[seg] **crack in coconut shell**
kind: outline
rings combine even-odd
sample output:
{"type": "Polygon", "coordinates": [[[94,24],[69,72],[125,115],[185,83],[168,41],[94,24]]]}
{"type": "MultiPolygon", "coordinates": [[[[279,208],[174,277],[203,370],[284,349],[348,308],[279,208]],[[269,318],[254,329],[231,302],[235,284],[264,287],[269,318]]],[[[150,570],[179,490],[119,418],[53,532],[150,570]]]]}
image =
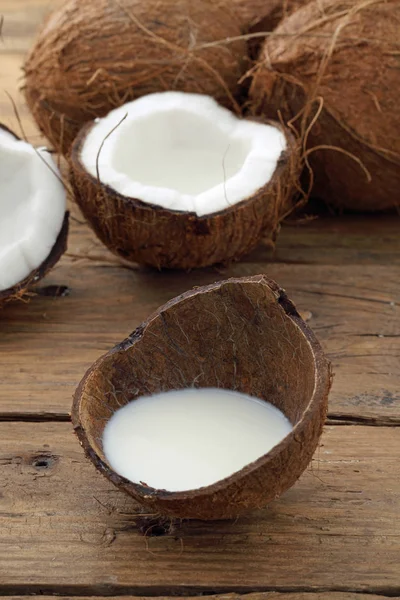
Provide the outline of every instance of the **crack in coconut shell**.
{"type": "Polygon", "coordinates": [[[71,178],[75,199],[87,221],[101,241],[115,254],[126,260],[158,268],[192,269],[235,260],[248,253],[263,239],[275,240],[281,221],[293,208],[293,194],[299,187],[299,156],[298,145],[291,133],[278,123],[257,119],[258,122],[272,125],[284,133],[288,147],[281,155],[274,173],[269,182],[252,196],[224,210],[199,217],[195,213],[166,209],[134,198],[123,196],[88,173],[82,163],[80,156],[84,142],[94,123],[85,126],[73,145],[70,158],[71,178]]]}
{"type": "MultiPolygon", "coordinates": [[[[66,210],[60,231],[52,248],[47,258],[25,278],[13,286],[4,290],[0,290],[0,308],[10,301],[15,300],[20,300],[29,294],[28,289],[40,280],[55,266],[67,249],[67,244],[69,225],[69,212],[66,210]]],[[[0,124],[0,128],[13,136],[17,140],[21,140],[14,132],[4,125],[0,124]]]]}
{"type": "Polygon", "coordinates": [[[332,0],[314,0],[285,20],[265,44],[251,87],[251,94],[254,112],[273,117],[278,109],[287,122],[300,115],[298,121],[303,136],[314,115],[315,100],[320,96],[324,105],[316,122],[309,132],[306,152],[315,177],[315,195],[340,208],[371,211],[388,209],[400,205],[400,144],[395,125],[397,111],[397,90],[400,86],[398,29],[396,15],[400,18],[399,2],[378,0],[366,2],[356,2],[332,0]]]}
{"type": "Polygon", "coordinates": [[[326,416],[331,377],[330,366],[314,334],[298,314],[293,304],[278,285],[262,275],[219,282],[187,292],[162,306],[130,336],[97,361],[87,372],[76,391],[72,411],[72,422],[81,444],[96,468],[119,488],[156,513],[183,518],[214,519],[233,518],[246,511],[266,505],[292,486],[306,468],[318,444],[326,416]],[[290,434],[268,453],[227,478],[209,486],[185,492],[168,492],[128,481],[110,468],[103,453],[102,438],[105,425],[117,409],[138,397],[169,390],[188,388],[192,386],[231,389],[270,401],[287,415],[294,427],[290,434]]]}
{"type": "Polygon", "coordinates": [[[240,39],[229,45],[222,43],[209,48],[199,49],[202,44],[239,36],[241,32],[237,15],[226,4],[212,0],[123,0],[99,0],[94,3],[90,0],[67,0],[48,17],[25,63],[25,96],[32,113],[40,129],[58,150],[66,153],[82,125],[96,117],[105,115],[112,109],[144,95],[158,91],[177,90],[210,95],[229,108],[239,109],[234,96],[238,93],[237,81],[246,69],[246,43],[240,39]]]}

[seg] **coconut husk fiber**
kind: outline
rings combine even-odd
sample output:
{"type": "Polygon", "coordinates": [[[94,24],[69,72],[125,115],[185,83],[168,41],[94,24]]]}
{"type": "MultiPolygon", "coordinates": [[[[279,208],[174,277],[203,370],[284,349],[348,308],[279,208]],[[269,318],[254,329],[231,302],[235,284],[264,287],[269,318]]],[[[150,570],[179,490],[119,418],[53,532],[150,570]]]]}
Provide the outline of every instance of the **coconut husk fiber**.
{"type": "Polygon", "coordinates": [[[305,157],[313,170],[314,180],[313,194],[338,207],[356,210],[376,211],[400,206],[400,151],[398,93],[400,86],[400,3],[395,0],[314,0],[285,19],[265,42],[253,78],[251,92],[253,111],[275,118],[278,111],[286,121],[296,118],[292,123],[301,133],[304,145],[305,157]]]}
{"type": "Polygon", "coordinates": [[[72,420],[75,431],[86,453],[100,472],[119,488],[156,513],[184,518],[215,519],[233,518],[252,509],[264,506],[279,496],[295,482],[308,465],[317,446],[326,417],[331,379],[330,367],[313,333],[300,317],[291,301],[278,285],[263,275],[223,281],[189,291],[162,306],[123,341],[94,363],[87,372],[76,391],[72,411],[72,420]],[[128,481],[112,469],[103,452],[102,439],[105,425],[117,409],[141,396],[172,389],[215,387],[234,390],[267,400],[284,412],[295,428],[268,453],[230,476],[209,486],[186,492],[171,492],[128,481]]]}
{"type": "MultiPolygon", "coordinates": [[[[310,1],[308,0],[269,0],[268,2],[264,1],[259,3],[263,9],[258,11],[258,14],[246,28],[246,33],[250,34],[248,41],[249,56],[251,60],[256,60],[264,40],[279,25],[282,20],[286,18],[296,10],[310,1]]],[[[238,4],[244,4],[242,1],[238,4]]]]}
{"type": "Polygon", "coordinates": [[[272,31],[276,26],[280,20],[292,12],[298,7],[303,5],[309,0],[234,0],[230,3],[237,13],[240,19],[243,32],[247,32],[260,23],[264,23],[266,28],[265,31],[272,31]]]}
{"type": "Polygon", "coordinates": [[[226,107],[239,111],[235,98],[238,80],[245,70],[246,43],[242,39],[232,44],[214,43],[229,37],[240,37],[240,24],[236,13],[221,0],[95,0],[67,0],[48,17],[25,63],[25,93],[27,102],[40,129],[58,150],[66,153],[82,125],[93,118],[107,114],[110,110],[138,97],[157,91],[174,90],[211,95],[226,107]]]}

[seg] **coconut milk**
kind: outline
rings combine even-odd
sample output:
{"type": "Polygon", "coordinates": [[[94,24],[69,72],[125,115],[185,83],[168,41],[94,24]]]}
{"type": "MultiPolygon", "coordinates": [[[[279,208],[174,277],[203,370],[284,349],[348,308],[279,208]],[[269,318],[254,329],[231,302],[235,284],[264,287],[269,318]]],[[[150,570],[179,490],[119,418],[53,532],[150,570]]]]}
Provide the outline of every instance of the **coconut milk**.
{"type": "Polygon", "coordinates": [[[182,491],[210,485],[232,474],[265,454],[281,441],[292,429],[290,422],[281,411],[269,403],[247,395],[223,389],[203,388],[172,391],[137,399],[115,412],[104,429],[103,446],[105,455],[109,463],[116,472],[134,482],[142,482],[152,487],[172,491],[182,491]]]}

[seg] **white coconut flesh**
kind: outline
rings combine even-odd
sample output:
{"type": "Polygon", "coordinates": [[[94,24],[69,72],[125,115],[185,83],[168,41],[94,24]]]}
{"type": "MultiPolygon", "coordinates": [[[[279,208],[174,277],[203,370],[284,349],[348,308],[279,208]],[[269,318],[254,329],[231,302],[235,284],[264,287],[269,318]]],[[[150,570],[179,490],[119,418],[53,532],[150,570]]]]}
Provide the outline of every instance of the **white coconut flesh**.
{"type": "Polygon", "coordinates": [[[252,196],[270,181],[275,171],[280,156],[287,146],[285,136],[278,127],[237,118],[233,113],[217,104],[211,97],[179,92],[164,92],[146,96],[126,104],[110,112],[106,117],[96,120],[83,142],[80,157],[81,163],[87,172],[122,195],[171,210],[190,212],[203,216],[224,210],[252,196]]]}
{"type": "Polygon", "coordinates": [[[66,191],[55,173],[59,175],[57,167],[49,153],[44,149],[35,149],[29,144],[16,138],[11,134],[0,128],[0,292],[14,286],[26,278],[48,258],[62,227],[66,205],[66,191]]]}

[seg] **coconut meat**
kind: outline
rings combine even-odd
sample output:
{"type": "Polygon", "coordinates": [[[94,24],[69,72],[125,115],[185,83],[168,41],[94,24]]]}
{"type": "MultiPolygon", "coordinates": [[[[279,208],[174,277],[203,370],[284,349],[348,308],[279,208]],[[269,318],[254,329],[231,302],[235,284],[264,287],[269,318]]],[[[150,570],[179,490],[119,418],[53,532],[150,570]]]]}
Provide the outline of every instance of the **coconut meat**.
{"type": "Polygon", "coordinates": [[[281,155],[287,146],[285,136],[278,127],[239,118],[207,96],[180,92],[164,92],[146,96],[126,104],[110,112],[106,117],[96,120],[83,141],[80,158],[83,166],[87,172],[122,195],[171,210],[189,212],[202,216],[221,211],[251,197],[271,180],[281,155]]]}
{"type": "Polygon", "coordinates": [[[64,187],[58,178],[58,169],[49,152],[41,148],[35,150],[30,144],[16,138],[10,133],[0,128],[0,292],[12,287],[27,277],[48,258],[62,227],[66,205],[66,193],[64,187]]]}

